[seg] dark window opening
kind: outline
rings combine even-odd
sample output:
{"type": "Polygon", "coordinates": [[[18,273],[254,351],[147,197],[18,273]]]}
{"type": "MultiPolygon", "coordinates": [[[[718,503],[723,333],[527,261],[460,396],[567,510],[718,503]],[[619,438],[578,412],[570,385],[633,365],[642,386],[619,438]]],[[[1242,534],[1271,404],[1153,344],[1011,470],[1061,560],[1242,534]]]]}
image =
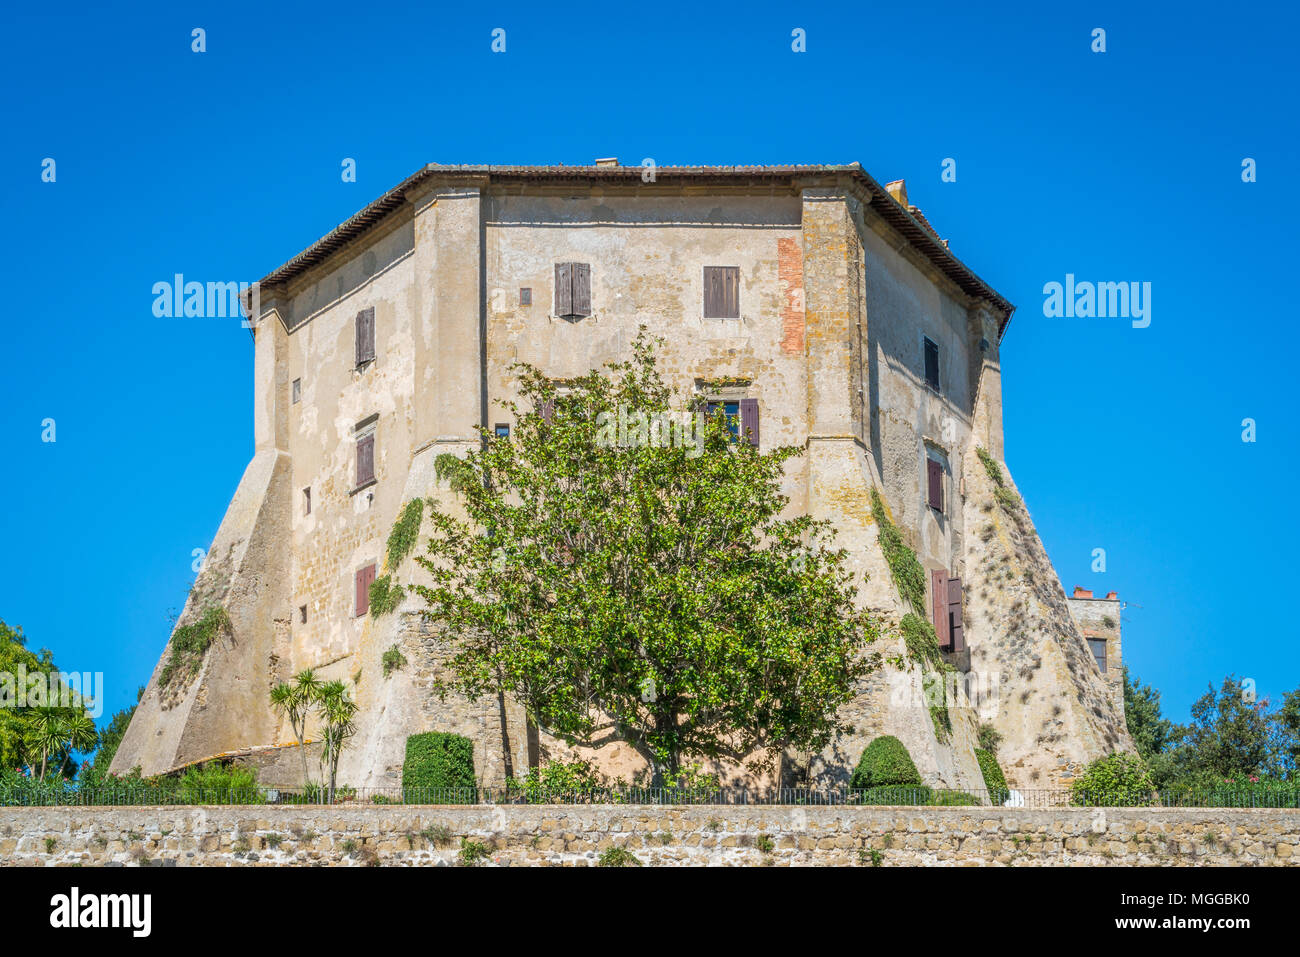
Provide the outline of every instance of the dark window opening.
{"type": "Polygon", "coordinates": [[[301,398],[301,378],[297,378],[292,381],[291,394],[292,392],[292,403],[295,404],[299,403],[301,398]]]}
{"type": "Polygon", "coordinates": [[[510,432],[510,426],[507,424],[496,424],[494,427],[494,433],[497,438],[509,438],[510,432]]]}
{"type": "Polygon", "coordinates": [[[311,489],[308,487],[303,489],[304,516],[311,514],[312,506],[311,489]]]}
{"type": "Polygon", "coordinates": [[[925,378],[927,386],[936,392],[940,391],[939,356],[939,349],[937,344],[928,338],[924,339],[924,366],[925,378]]]}
{"type": "Polygon", "coordinates": [[[1098,638],[1087,638],[1088,642],[1099,668],[1102,673],[1106,673],[1107,669],[1106,660],[1106,640],[1098,638]]]}
{"type": "Polygon", "coordinates": [[[527,306],[532,305],[532,291],[530,287],[521,287],[519,293],[519,299],[520,305],[527,306]]]}
{"type": "Polygon", "coordinates": [[[300,623],[305,624],[307,621],[307,605],[303,605],[299,607],[300,623]]]}

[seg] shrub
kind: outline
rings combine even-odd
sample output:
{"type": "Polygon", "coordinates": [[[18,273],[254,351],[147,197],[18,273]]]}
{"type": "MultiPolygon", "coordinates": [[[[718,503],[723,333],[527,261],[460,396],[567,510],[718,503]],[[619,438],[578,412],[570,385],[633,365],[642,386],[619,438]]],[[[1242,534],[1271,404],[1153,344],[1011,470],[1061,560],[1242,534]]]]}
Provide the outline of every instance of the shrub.
{"type": "Polygon", "coordinates": [[[1136,754],[1120,752],[1092,761],[1080,777],[1072,783],[1072,804],[1084,806],[1145,806],[1155,803],[1154,786],[1144,763],[1136,754]]]}
{"type": "Polygon", "coordinates": [[[568,803],[576,801],[587,802],[595,800],[603,786],[601,775],[590,761],[577,760],[572,762],[552,761],[536,768],[531,768],[523,779],[508,778],[507,787],[520,791],[526,803],[568,803]]]}
{"type": "Polygon", "coordinates": [[[257,786],[256,773],[253,769],[236,764],[223,765],[217,761],[201,766],[188,768],[180,779],[177,798],[181,804],[234,804],[247,805],[264,803],[263,791],[257,786]]]}
{"type": "Polygon", "coordinates": [[[850,781],[850,787],[856,789],[872,789],[884,787],[919,788],[923,786],[920,775],[906,748],[898,738],[891,736],[882,736],[872,740],[864,751],[850,781]]]}
{"type": "Polygon", "coordinates": [[[159,676],[159,686],[166,687],[177,677],[186,682],[197,673],[207,650],[219,634],[229,634],[232,628],[231,618],[223,607],[214,605],[207,607],[196,622],[178,627],[174,630],[170,643],[171,653],[159,676]]]}
{"type": "MultiPolygon", "coordinates": [[[[416,789],[419,793],[437,789],[448,793],[455,788],[455,793],[434,794],[439,803],[473,803],[476,798],[476,782],[473,759],[473,744],[468,738],[452,733],[430,732],[409,736],[407,740],[402,782],[404,790],[416,789]]],[[[414,797],[418,799],[422,795],[418,793],[414,797]]]]}
{"type": "Polygon", "coordinates": [[[478,866],[481,862],[489,857],[489,847],[484,843],[472,841],[465,837],[462,837],[458,858],[460,865],[468,867],[478,866]]]}
{"type": "MultiPolygon", "coordinates": [[[[976,748],[974,753],[980,768],[985,787],[989,793],[990,802],[995,805],[1002,805],[1009,798],[1009,791],[1004,775],[994,754],[990,751],[983,748],[976,748]]],[[[984,737],[981,733],[981,744],[984,737]]]]}
{"type": "Polygon", "coordinates": [[[933,806],[978,806],[982,803],[978,797],[967,792],[955,791],[940,791],[933,794],[929,804],[933,806]]]}
{"type": "Polygon", "coordinates": [[[407,660],[400,650],[397,645],[393,645],[384,653],[381,659],[384,677],[387,678],[395,670],[399,670],[407,665],[407,660]]]}
{"type": "Polygon", "coordinates": [[[631,852],[622,846],[610,846],[598,857],[598,866],[605,867],[616,867],[641,866],[641,861],[631,852]]]}
{"type": "Polygon", "coordinates": [[[988,752],[996,758],[997,749],[1001,742],[1003,737],[991,723],[981,723],[978,729],[978,747],[988,752]]]}

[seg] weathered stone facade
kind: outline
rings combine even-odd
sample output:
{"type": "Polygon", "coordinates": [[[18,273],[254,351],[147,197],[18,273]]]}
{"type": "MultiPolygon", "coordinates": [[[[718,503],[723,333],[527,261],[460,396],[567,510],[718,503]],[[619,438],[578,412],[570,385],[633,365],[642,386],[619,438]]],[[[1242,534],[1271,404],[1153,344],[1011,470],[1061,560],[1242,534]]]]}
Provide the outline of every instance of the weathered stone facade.
{"type": "MultiPolygon", "coordinates": [[[[357,614],[356,575],[371,565],[384,574],[384,542],[403,504],[419,496],[457,507],[434,461],[475,446],[475,425],[511,426],[512,362],[526,360],[558,380],[625,357],[639,326],[667,341],[658,358],[666,379],[683,391],[709,397],[720,383],[758,404],[762,446],[802,445],[784,480],[791,510],[831,520],[864,583],[861,598],[887,626],[879,653],[894,662],[866,683],[845,715],[854,728],[821,755],[791,755],[789,763],[817,783],[843,784],[865,743],[882,732],[901,737],[930,785],[974,789],[984,786],[972,753],[979,720],[993,721],[1007,740],[1002,752],[1013,786],[1048,787],[1041,774],[1128,745],[1127,733],[1081,636],[1027,515],[995,543],[1031,578],[1033,615],[1009,617],[1010,586],[980,584],[994,569],[980,529],[989,524],[976,446],[1003,461],[999,343],[1013,308],[955,257],[896,183],[886,190],[854,163],[849,166],[662,168],[646,183],[639,167],[426,167],[262,281],[255,318],[256,452],[180,621],[194,621],[212,601],[227,606],[235,627],[207,653],[198,677],[179,688],[160,688],[160,662],[112,767],[156,773],[239,749],[291,745],[292,733],[266,703],[270,686],[304,668],[351,683],[360,708],[358,734],[343,756],[340,778],[360,788],[398,784],[406,735],[429,730],[459,731],[476,741],[476,766],[485,785],[563,748],[545,737],[531,741],[521,713],[511,701],[441,701],[429,693],[447,649],[421,629],[413,600],[383,619],[357,614]],[[950,702],[951,731],[939,736],[896,627],[906,611],[877,542],[870,491],[877,490],[925,569],[962,579],[968,612],[964,638],[993,696],[950,702]],[[556,263],[589,264],[591,309],[579,320],[555,315],[556,263]],[[738,270],[739,316],[719,319],[704,315],[704,270],[714,265],[738,270]],[[373,309],[375,358],[356,361],[358,314],[373,309]],[[374,435],[374,482],[358,479],[357,436],[374,435]],[[385,677],[380,658],[394,646],[409,665],[385,677]],[[1047,716],[1006,702],[1023,694],[1054,709],[1047,716]],[[927,483],[937,466],[940,504],[927,483]]],[[[298,783],[298,755],[286,753],[283,761],[262,761],[266,782],[298,783]]],[[[635,773],[635,755],[616,743],[597,756],[613,773],[635,773]]],[[[409,558],[400,575],[416,576],[409,558]]]]}
{"type": "Polygon", "coordinates": [[[1284,809],[987,808],[534,806],[414,807],[0,808],[0,866],[138,865],[143,866],[270,866],[286,864],[329,866],[455,866],[461,862],[461,839],[481,845],[485,865],[592,866],[610,848],[624,848],[644,864],[712,866],[901,866],[911,865],[1100,866],[1286,866],[1300,861],[1300,813],[1284,809]]]}

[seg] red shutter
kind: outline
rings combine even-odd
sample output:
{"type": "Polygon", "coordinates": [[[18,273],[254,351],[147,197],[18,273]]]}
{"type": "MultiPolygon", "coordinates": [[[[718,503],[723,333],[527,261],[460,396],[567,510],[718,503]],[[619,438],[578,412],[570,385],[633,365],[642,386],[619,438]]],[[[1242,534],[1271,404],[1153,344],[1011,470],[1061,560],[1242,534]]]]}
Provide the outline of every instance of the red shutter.
{"type": "Polygon", "coordinates": [[[368,614],[369,602],[369,590],[376,577],[376,566],[372,564],[356,572],[355,578],[356,588],[356,616],[360,617],[368,614]]]}
{"type": "Polygon", "coordinates": [[[357,486],[359,487],[375,479],[374,458],[374,445],[375,435],[371,433],[357,441],[357,486]]]}
{"type": "Polygon", "coordinates": [[[954,577],[947,580],[947,617],[951,639],[952,651],[957,652],[965,649],[964,633],[962,611],[963,592],[961,578],[954,577]]]}
{"type": "Polygon", "coordinates": [[[561,317],[568,317],[572,311],[572,268],[570,263],[558,263],[555,268],[555,315],[561,317]]]}
{"type": "Polygon", "coordinates": [[[760,443],[759,416],[758,400],[754,398],[742,398],[739,403],[740,425],[742,438],[746,438],[751,445],[758,447],[760,443]]]}
{"type": "Polygon", "coordinates": [[[573,283],[572,288],[572,314],[583,317],[591,315],[591,289],[590,264],[582,263],[573,263],[572,268],[573,283]]]}
{"type": "Polygon", "coordinates": [[[951,638],[949,629],[948,574],[946,570],[940,569],[931,571],[931,589],[932,619],[941,649],[950,650],[951,638]]]}
{"type": "Polygon", "coordinates": [[[375,338],[374,307],[369,307],[358,313],[355,321],[356,355],[356,365],[375,359],[375,338]]]}
{"type": "Polygon", "coordinates": [[[937,461],[927,458],[928,505],[931,507],[943,512],[943,472],[942,465],[937,461]]]}

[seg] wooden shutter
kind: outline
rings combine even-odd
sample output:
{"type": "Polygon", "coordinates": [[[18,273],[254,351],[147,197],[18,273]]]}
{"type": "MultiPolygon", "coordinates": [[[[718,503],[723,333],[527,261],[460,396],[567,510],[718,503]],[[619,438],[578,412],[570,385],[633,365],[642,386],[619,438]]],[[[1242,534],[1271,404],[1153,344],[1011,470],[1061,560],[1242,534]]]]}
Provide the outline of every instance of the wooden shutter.
{"type": "Polygon", "coordinates": [[[590,264],[582,263],[571,263],[573,280],[572,291],[572,315],[583,317],[591,315],[591,287],[590,264]]]}
{"type": "Polygon", "coordinates": [[[940,648],[944,650],[950,650],[951,638],[949,627],[948,574],[945,569],[931,570],[932,623],[934,624],[940,648]]]}
{"type": "Polygon", "coordinates": [[[938,345],[927,337],[924,341],[924,372],[927,385],[936,391],[940,390],[939,363],[939,352],[938,345]]]}
{"type": "Polygon", "coordinates": [[[356,592],[356,615],[360,617],[368,614],[369,600],[369,590],[376,577],[376,566],[372,564],[357,571],[355,576],[356,592]]]}
{"type": "Polygon", "coordinates": [[[375,434],[371,433],[357,440],[357,487],[369,482],[375,479],[374,461],[374,446],[375,434]]]}
{"type": "Polygon", "coordinates": [[[948,578],[946,598],[950,640],[953,652],[959,652],[965,650],[964,633],[962,610],[963,593],[962,582],[959,577],[948,578]]]}
{"type": "Polygon", "coordinates": [[[751,445],[758,447],[760,443],[759,416],[758,400],[754,398],[742,398],[739,403],[740,429],[742,439],[746,439],[751,445]]]}
{"type": "Polygon", "coordinates": [[[374,308],[370,307],[358,313],[355,321],[356,331],[356,365],[375,359],[375,335],[374,308]]]}
{"type": "Polygon", "coordinates": [[[928,503],[931,507],[943,512],[943,469],[941,463],[933,459],[927,458],[927,471],[928,503]]]}
{"type": "Polygon", "coordinates": [[[572,315],[573,307],[573,293],[572,263],[558,263],[555,268],[555,303],[556,315],[560,317],[567,317],[572,315]]]}
{"type": "Polygon", "coordinates": [[[704,318],[739,318],[739,267],[706,266],[704,270],[704,318]]]}

